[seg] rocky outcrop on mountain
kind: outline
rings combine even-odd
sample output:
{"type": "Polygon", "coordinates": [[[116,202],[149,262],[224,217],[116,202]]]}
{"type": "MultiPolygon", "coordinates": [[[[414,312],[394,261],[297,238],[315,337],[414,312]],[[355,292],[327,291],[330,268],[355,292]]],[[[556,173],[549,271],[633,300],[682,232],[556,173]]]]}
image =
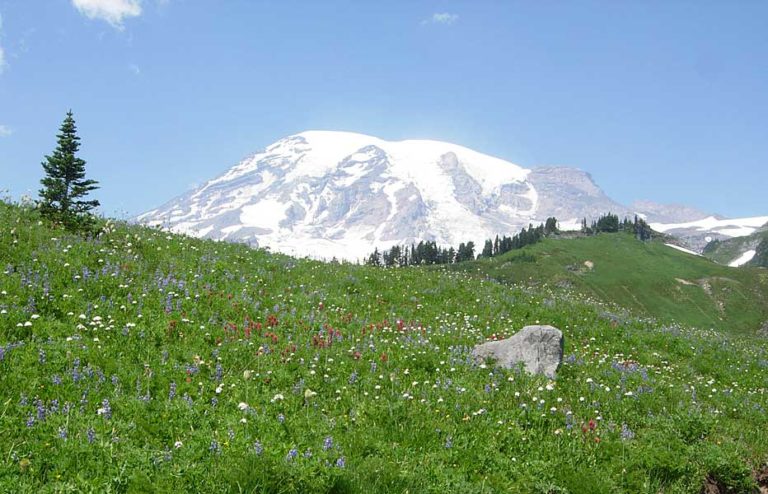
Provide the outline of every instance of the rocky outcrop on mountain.
{"type": "Polygon", "coordinates": [[[629,216],[633,214],[628,208],[609,198],[595,183],[590,174],[576,168],[560,167],[541,167],[531,170],[528,179],[536,189],[539,195],[538,216],[547,217],[555,217],[559,219],[580,219],[585,218],[589,221],[596,219],[600,215],[610,212],[620,217],[629,216]]]}
{"type": "Polygon", "coordinates": [[[642,201],[636,201],[630,205],[630,209],[643,215],[645,220],[649,222],[664,223],[680,223],[697,221],[712,216],[718,219],[723,219],[723,217],[702,211],[695,208],[679,204],[661,204],[650,201],[644,200],[642,201]]]}

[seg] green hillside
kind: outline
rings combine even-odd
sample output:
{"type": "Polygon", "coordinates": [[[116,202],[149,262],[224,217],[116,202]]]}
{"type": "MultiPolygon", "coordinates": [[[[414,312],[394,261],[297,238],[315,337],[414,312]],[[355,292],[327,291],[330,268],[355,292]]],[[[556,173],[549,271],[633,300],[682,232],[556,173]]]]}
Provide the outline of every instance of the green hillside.
{"type": "Polygon", "coordinates": [[[768,320],[768,271],[762,269],[732,268],[717,264],[708,259],[676,250],[659,241],[641,242],[627,234],[618,233],[576,238],[548,238],[540,243],[494,258],[480,260],[473,263],[451,265],[450,269],[479,274],[508,284],[541,285],[545,284],[569,289],[604,302],[615,304],[637,313],[694,326],[748,332],[757,330],[763,321],[768,320]]]}
{"type": "MultiPolygon", "coordinates": [[[[748,236],[738,237],[710,242],[704,249],[703,255],[721,264],[727,265],[748,250],[754,249],[760,253],[766,253],[768,250],[768,227],[764,226],[748,236]]],[[[768,267],[768,255],[757,255],[746,265],[756,267],[768,267]]]]}
{"type": "MultiPolygon", "coordinates": [[[[616,252],[597,257],[595,246],[642,250],[674,267],[678,254],[611,235],[572,243],[591,247],[587,258],[557,252],[568,244],[549,241],[503,260],[496,269],[540,263],[540,273],[528,267],[530,282],[540,279],[539,287],[511,287],[458,272],[443,272],[421,268],[383,269],[294,259],[239,245],[199,240],[119,223],[109,225],[97,238],[85,239],[48,228],[34,210],[0,204],[0,492],[221,492],[244,493],[338,492],[527,493],[662,493],[751,492],[763,480],[768,452],[767,343],[763,340],[631,317],[616,325],[600,315],[605,308],[543,284],[556,279],[551,264],[519,257],[573,256],[572,265],[591,259],[598,274],[616,252]],[[536,322],[558,326],[565,334],[565,358],[556,381],[472,362],[469,349],[493,335],[503,337],[536,322]]],[[[703,269],[703,260],[690,264],[683,276],[693,281],[703,269]]],[[[589,273],[574,273],[561,280],[590,280],[589,273]]],[[[744,279],[734,277],[732,292],[737,292],[744,279]]],[[[640,301],[639,287],[626,286],[640,301]]]]}

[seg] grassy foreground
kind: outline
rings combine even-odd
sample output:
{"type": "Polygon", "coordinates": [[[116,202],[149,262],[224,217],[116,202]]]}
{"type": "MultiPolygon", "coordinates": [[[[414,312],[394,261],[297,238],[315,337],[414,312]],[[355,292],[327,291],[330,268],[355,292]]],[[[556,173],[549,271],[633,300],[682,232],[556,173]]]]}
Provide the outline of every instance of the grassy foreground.
{"type": "Polygon", "coordinates": [[[768,456],[768,401],[765,394],[768,357],[764,341],[723,332],[695,330],[635,318],[616,323],[600,316],[605,308],[543,287],[509,287],[465,274],[411,268],[390,270],[298,260],[236,245],[199,240],[116,223],[97,239],[86,240],[46,228],[33,211],[0,204],[0,492],[633,492],[700,492],[704,484],[749,493],[768,456]],[[492,337],[505,337],[535,322],[555,325],[564,331],[566,358],[556,381],[472,363],[467,354],[473,345],[492,337]]]}

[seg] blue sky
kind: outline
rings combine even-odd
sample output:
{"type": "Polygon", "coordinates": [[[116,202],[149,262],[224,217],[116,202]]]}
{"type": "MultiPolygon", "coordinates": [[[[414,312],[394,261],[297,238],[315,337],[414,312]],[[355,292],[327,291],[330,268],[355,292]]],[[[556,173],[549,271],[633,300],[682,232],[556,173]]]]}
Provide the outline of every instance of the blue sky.
{"type": "Polygon", "coordinates": [[[760,1],[525,1],[468,1],[42,0],[0,0],[0,190],[9,189],[13,196],[38,191],[42,157],[54,149],[56,132],[68,108],[74,110],[89,176],[101,182],[102,212],[114,216],[132,215],[154,207],[234,165],[240,159],[282,137],[308,129],[357,131],[388,139],[428,138],[455,142],[529,167],[554,164],[581,167],[613,198],[626,203],[639,199],[683,203],[730,216],[768,215],[765,193],[768,177],[768,2],[760,1]]]}

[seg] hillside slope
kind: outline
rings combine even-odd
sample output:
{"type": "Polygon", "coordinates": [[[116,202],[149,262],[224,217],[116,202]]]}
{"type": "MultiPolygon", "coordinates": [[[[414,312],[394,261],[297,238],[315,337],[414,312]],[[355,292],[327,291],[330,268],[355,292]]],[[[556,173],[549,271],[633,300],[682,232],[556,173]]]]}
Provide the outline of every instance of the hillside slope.
{"type": "Polygon", "coordinates": [[[201,240],[123,224],[111,224],[97,239],[85,239],[47,228],[34,211],[0,203],[0,476],[0,492],[425,492],[429,493],[566,492],[699,492],[705,484],[742,493],[755,488],[768,456],[765,373],[768,357],[766,341],[630,318],[615,326],[600,316],[602,308],[546,288],[508,287],[461,273],[444,273],[415,268],[390,270],[295,259],[233,244],[201,240]],[[564,330],[566,356],[556,381],[474,362],[468,357],[472,345],[537,322],[552,324],[564,330]]]}
{"type": "Polygon", "coordinates": [[[760,255],[755,258],[758,250],[763,251],[768,249],[768,226],[764,226],[749,235],[735,238],[711,241],[703,250],[703,255],[721,264],[736,266],[746,265],[768,267],[768,259],[763,259],[760,255]],[[763,244],[762,248],[759,247],[763,244]]]}
{"type": "Polygon", "coordinates": [[[500,257],[452,266],[452,269],[478,273],[503,282],[567,287],[585,295],[629,309],[636,313],[701,327],[750,332],[757,330],[768,317],[768,271],[757,269],[738,269],[719,265],[706,258],[679,251],[657,241],[643,243],[626,234],[603,234],[592,237],[561,239],[549,238],[540,243],[500,257]]]}

